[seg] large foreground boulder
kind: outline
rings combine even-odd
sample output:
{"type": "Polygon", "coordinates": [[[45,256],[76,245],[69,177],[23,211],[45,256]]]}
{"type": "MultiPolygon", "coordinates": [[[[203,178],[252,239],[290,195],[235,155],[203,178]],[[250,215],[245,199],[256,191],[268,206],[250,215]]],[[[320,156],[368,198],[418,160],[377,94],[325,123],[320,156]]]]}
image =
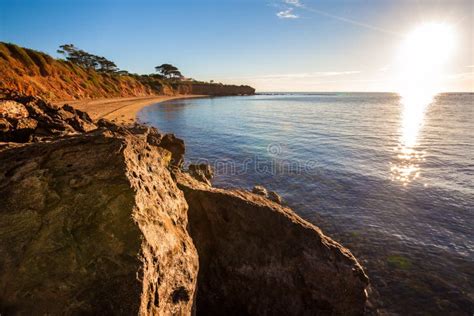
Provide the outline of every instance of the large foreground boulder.
{"type": "Polygon", "coordinates": [[[107,130],[60,139],[51,142],[35,143],[4,149],[0,154],[0,314],[51,315],[61,314],[174,315],[191,315],[197,279],[198,261],[196,250],[187,232],[187,205],[182,192],[176,186],[167,168],[166,152],[148,144],[143,138],[130,133],[120,137],[107,130]]]}
{"type": "Polygon", "coordinates": [[[323,234],[318,228],[303,220],[291,210],[256,194],[245,191],[213,188],[192,178],[189,174],[177,173],[178,185],[183,191],[189,205],[188,216],[190,233],[198,250],[200,269],[198,277],[197,314],[202,315],[360,315],[364,313],[367,297],[368,278],[350,251],[323,234]]]}

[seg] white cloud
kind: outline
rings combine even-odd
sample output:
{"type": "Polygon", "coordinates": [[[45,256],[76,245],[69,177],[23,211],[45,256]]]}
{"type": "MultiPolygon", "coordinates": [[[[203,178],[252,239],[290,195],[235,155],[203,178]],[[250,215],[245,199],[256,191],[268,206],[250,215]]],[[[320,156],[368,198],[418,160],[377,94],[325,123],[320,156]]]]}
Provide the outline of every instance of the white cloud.
{"type": "Polygon", "coordinates": [[[283,2],[289,5],[292,5],[297,7],[301,7],[304,5],[299,1],[301,0],[284,0],[283,2]]]}
{"type": "Polygon", "coordinates": [[[278,18],[285,19],[295,19],[299,17],[299,16],[292,13],[293,9],[291,8],[289,8],[289,9],[281,11],[276,14],[278,18]]]}
{"type": "Polygon", "coordinates": [[[474,65],[469,65],[465,67],[471,68],[474,68],[474,65]]]}

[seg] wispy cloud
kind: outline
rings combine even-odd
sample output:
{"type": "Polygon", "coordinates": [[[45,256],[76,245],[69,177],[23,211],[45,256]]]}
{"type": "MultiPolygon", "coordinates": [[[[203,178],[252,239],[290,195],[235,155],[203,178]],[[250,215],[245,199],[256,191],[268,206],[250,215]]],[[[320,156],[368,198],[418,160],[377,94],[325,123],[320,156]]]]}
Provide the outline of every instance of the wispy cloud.
{"type": "Polygon", "coordinates": [[[471,68],[474,68],[474,65],[469,65],[465,67],[471,68]]]}
{"type": "MultiPolygon", "coordinates": [[[[394,32],[390,30],[379,27],[350,18],[343,17],[338,15],[332,14],[328,12],[316,9],[303,4],[300,0],[281,0],[285,5],[290,6],[313,13],[342,22],[356,26],[381,32],[397,36],[402,36],[398,33],[394,32]]],[[[293,8],[287,8],[277,13],[278,18],[298,18],[299,16],[293,13],[293,8]]]]}
{"type": "Polygon", "coordinates": [[[304,9],[310,12],[315,13],[319,15],[338,20],[342,22],[369,29],[389,34],[399,36],[401,35],[397,33],[386,29],[385,29],[372,25],[358,21],[353,19],[342,17],[337,15],[331,14],[327,12],[312,8],[306,7],[304,7],[304,9]]]}
{"type": "Polygon", "coordinates": [[[299,1],[301,0],[284,0],[283,2],[289,5],[291,5],[297,7],[303,7],[303,4],[299,1]]]}
{"type": "Polygon", "coordinates": [[[299,16],[293,13],[293,8],[289,8],[285,10],[283,10],[281,11],[276,14],[278,18],[285,19],[295,19],[299,17],[299,16]]]}

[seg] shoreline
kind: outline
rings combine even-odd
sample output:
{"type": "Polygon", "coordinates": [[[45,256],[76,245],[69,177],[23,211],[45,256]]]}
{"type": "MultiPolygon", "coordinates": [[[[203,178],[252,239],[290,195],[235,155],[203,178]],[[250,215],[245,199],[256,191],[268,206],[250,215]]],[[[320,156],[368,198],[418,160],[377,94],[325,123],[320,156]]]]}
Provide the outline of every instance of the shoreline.
{"type": "Polygon", "coordinates": [[[117,124],[126,125],[132,124],[136,122],[137,115],[140,110],[145,107],[153,104],[176,99],[196,98],[207,97],[209,95],[181,95],[171,96],[158,95],[154,96],[136,97],[114,98],[94,99],[66,101],[54,101],[53,104],[60,106],[68,104],[79,110],[86,112],[90,115],[93,120],[104,118],[117,124]]]}

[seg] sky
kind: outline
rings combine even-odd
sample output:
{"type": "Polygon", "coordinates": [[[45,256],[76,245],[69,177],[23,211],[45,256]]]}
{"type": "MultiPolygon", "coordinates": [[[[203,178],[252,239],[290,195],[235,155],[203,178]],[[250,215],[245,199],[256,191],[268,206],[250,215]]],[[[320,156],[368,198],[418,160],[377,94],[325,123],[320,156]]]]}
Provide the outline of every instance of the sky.
{"type": "Polygon", "coordinates": [[[165,63],[175,64],[185,76],[206,81],[251,85],[259,91],[396,91],[395,78],[399,75],[400,61],[400,48],[408,34],[424,23],[445,23],[453,29],[454,48],[443,66],[442,91],[474,91],[474,1],[470,0],[326,0],[128,0],[0,0],[0,40],[39,50],[59,58],[56,52],[59,45],[69,43],[94,54],[101,55],[115,62],[122,69],[141,74],[153,72],[155,66],[165,63]]]}

